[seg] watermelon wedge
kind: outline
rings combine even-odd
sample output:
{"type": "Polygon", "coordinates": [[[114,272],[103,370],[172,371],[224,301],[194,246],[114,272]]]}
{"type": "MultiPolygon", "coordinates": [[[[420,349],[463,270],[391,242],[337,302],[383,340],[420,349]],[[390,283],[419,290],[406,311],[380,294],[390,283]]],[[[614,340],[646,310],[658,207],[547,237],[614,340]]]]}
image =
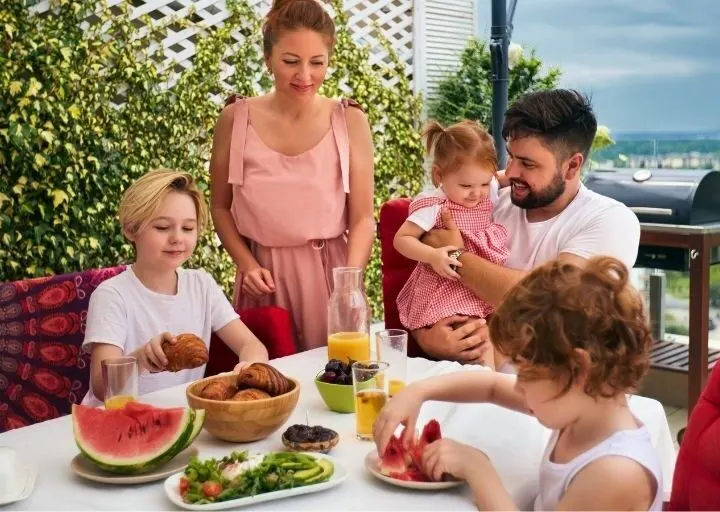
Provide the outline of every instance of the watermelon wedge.
{"type": "Polygon", "coordinates": [[[379,463],[379,471],[386,476],[400,480],[421,482],[430,480],[422,471],[422,456],[426,447],[430,444],[442,438],[439,422],[433,419],[425,425],[419,438],[413,440],[408,448],[404,447],[401,440],[396,436],[392,436],[379,463]]]}
{"type": "Polygon", "coordinates": [[[130,401],[123,409],[106,410],[73,404],[72,415],[75,441],[84,456],[106,471],[123,474],[139,474],[151,471],[172,459],[191,442],[191,437],[199,432],[196,423],[197,411],[187,408],[159,408],[130,401]]]}

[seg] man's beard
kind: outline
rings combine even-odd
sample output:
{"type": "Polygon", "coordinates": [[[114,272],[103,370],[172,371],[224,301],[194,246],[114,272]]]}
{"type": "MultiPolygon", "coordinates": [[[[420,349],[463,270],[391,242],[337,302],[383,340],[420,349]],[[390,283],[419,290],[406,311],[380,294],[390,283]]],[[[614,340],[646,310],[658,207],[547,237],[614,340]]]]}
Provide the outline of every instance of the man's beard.
{"type": "Polygon", "coordinates": [[[558,169],[558,172],[554,175],[553,179],[549,185],[542,189],[537,191],[530,189],[526,182],[515,179],[510,179],[510,183],[516,183],[527,186],[527,193],[524,197],[517,199],[513,196],[512,189],[510,195],[512,203],[516,206],[525,209],[534,209],[548,206],[564,193],[566,185],[562,175],[562,171],[558,169]]]}

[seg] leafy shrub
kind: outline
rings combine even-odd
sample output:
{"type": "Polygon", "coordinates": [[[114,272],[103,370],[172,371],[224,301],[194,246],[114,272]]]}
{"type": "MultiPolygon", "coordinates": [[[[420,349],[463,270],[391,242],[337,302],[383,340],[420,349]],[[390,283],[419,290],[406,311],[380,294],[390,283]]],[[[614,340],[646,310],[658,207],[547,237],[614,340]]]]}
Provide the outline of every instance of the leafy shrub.
{"type": "MultiPolygon", "coordinates": [[[[453,123],[463,119],[476,120],[490,130],[492,126],[492,62],[489,48],[486,42],[478,39],[471,39],[461,55],[459,69],[445,77],[438,87],[437,94],[428,102],[428,114],[430,118],[436,119],[445,124],[453,123]]],[[[543,75],[541,61],[532,50],[529,55],[522,54],[509,72],[510,80],[508,86],[508,103],[512,104],[516,99],[529,92],[557,87],[561,72],[556,68],[551,68],[543,75]]]]}
{"type": "MultiPolygon", "coordinates": [[[[140,20],[152,29],[144,32],[130,18],[130,2],[111,7],[92,0],[55,0],[47,13],[35,14],[22,2],[10,2],[0,13],[0,176],[0,279],[5,281],[117,264],[132,259],[132,246],[123,238],[115,215],[123,189],[149,169],[162,166],[186,170],[196,176],[202,189],[208,192],[208,160],[213,128],[221,107],[218,102],[233,91],[250,96],[266,91],[270,85],[260,50],[260,20],[245,1],[227,0],[231,15],[221,27],[202,28],[185,19],[172,19],[159,25],[145,16],[140,20]],[[199,28],[192,68],[178,72],[168,63],[160,44],[169,29],[199,28]],[[224,60],[239,70],[226,79],[229,89],[220,78],[224,60]],[[240,43],[231,36],[237,30],[245,37],[240,43]],[[90,27],[81,28],[86,19],[90,27]]],[[[390,68],[368,65],[368,49],[352,42],[345,14],[337,18],[338,43],[325,93],[353,97],[364,106],[372,123],[376,152],[376,206],[392,196],[414,194],[422,184],[421,147],[416,124],[421,108],[420,99],[413,94],[402,63],[394,52],[390,68]],[[394,77],[395,87],[384,88],[381,77],[394,77]]],[[[217,242],[212,228],[204,235],[189,266],[204,266],[229,292],[235,271],[231,260],[217,242]]],[[[381,315],[380,269],[376,247],[367,274],[367,285],[376,318],[381,315]]],[[[343,12],[340,0],[332,4],[336,12],[343,12]]]]}

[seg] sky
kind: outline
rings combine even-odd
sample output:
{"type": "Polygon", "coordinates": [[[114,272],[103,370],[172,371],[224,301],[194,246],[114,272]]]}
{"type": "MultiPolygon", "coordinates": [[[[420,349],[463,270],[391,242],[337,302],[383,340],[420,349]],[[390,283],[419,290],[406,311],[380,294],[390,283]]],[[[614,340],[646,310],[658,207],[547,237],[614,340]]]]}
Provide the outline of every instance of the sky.
{"type": "MultiPolygon", "coordinates": [[[[720,0],[517,0],[512,41],[526,48],[533,48],[546,65],[559,66],[563,73],[560,85],[579,89],[591,95],[599,123],[607,125],[614,131],[673,131],[720,130],[720,0]]],[[[479,28],[481,37],[489,37],[491,20],[490,0],[479,0],[480,17],[479,28]]]]}

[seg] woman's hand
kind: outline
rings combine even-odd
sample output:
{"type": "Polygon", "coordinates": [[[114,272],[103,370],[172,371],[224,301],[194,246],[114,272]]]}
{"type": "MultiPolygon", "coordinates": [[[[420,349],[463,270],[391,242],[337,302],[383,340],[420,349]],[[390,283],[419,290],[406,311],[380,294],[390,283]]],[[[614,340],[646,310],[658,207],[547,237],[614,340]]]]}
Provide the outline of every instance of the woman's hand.
{"type": "Polygon", "coordinates": [[[259,266],[243,273],[242,292],[247,294],[254,298],[258,298],[275,292],[275,285],[270,271],[259,266]]]}
{"type": "Polygon", "coordinates": [[[165,371],[168,361],[161,344],[167,342],[172,344],[176,343],[176,339],[174,335],[168,332],[163,333],[154,337],[141,347],[131,354],[138,360],[139,367],[154,373],[165,371]]]}
{"type": "Polygon", "coordinates": [[[473,467],[478,467],[477,460],[481,457],[488,458],[484,453],[472,447],[447,438],[443,438],[428,445],[423,454],[422,461],[424,474],[434,481],[441,481],[445,475],[450,475],[459,479],[466,480],[473,467]]]}
{"type": "Polygon", "coordinates": [[[402,438],[403,444],[407,446],[410,441],[414,439],[418,414],[424,399],[418,383],[405,388],[391,398],[382,409],[373,426],[373,435],[379,455],[384,454],[387,444],[397,428],[402,423],[405,427],[402,438]]]}

